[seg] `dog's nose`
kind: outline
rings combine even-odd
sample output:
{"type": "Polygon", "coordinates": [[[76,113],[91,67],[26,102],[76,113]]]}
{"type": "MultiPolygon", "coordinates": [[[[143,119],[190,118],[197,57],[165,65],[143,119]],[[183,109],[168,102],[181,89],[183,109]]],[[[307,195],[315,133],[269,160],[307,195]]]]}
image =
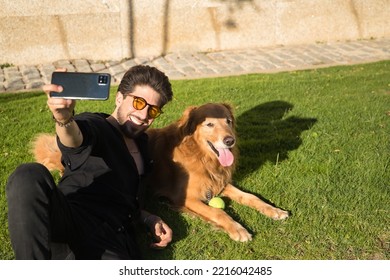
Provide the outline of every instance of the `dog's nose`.
{"type": "Polygon", "coordinates": [[[230,147],[231,146],[235,143],[235,139],[233,137],[229,136],[228,136],[224,138],[223,141],[224,144],[230,147]]]}

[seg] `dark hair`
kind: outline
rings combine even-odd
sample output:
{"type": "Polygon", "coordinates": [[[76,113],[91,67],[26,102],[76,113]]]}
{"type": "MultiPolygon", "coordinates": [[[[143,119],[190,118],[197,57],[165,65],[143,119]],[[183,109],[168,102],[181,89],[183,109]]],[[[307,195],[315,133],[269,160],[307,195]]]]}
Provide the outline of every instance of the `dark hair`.
{"type": "Polygon", "coordinates": [[[124,75],[119,85],[118,90],[123,94],[133,93],[135,86],[140,85],[148,85],[161,95],[163,105],[172,100],[173,92],[168,77],[162,72],[156,68],[146,65],[137,65],[130,68],[124,75]]]}

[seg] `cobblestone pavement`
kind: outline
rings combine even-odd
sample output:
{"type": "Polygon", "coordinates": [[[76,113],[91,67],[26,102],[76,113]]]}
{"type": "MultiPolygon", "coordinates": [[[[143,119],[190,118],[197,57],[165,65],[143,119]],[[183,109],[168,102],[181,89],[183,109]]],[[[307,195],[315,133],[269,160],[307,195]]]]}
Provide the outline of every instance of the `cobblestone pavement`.
{"type": "Polygon", "coordinates": [[[307,45],[282,46],[203,53],[173,53],[154,58],[140,57],[119,61],[108,61],[104,62],[81,59],[71,60],[62,60],[47,64],[10,66],[0,69],[0,93],[9,92],[27,91],[40,89],[42,85],[50,82],[52,72],[58,67],[66,67],[68,71],[87,72],[106,72],[112,74],[112,84],[116,86],[127,69],[136,64],[146,64],[155,66],[167,74],[171,80],[226,76],[253,73],[267,73],[307,69],[340,65],[356,64],[386,60],[390,60],[390,38],[382,38],[384,39],[367,40],[307,45]]]}

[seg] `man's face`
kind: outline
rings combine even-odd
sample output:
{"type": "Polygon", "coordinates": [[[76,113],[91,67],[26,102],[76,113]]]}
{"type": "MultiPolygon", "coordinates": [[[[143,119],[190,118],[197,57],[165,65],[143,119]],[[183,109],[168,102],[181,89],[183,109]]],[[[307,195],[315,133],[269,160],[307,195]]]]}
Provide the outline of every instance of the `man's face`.
{"type": "Polygon", "coordinates": [[[119,94],[118,93],[116,101],[117,109],[117,120],[120,126],[121,130],[127,137],[131,138],[135,138],[147,129],[152,123],[155,119],[148,117],[148,110],[151,105],[161,106],[160,95],[154,90],[150,87],[145,85],[137,85],[132,93],[125,93],[125,95],[119,94]],[[135,109],[133,105],[134,97],[142,97],[148,104],[143,109],[139,110],[135,109]]]}

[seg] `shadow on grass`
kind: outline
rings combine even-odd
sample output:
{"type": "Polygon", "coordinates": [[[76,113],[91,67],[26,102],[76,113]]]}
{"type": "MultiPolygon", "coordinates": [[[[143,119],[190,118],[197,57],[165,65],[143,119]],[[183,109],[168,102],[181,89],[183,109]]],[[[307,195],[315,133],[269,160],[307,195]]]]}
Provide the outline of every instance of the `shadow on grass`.
{"type": "Polygon", "coordinates": [[[259,105],[237,117],[237,131],[239,142],[238,142],[240,153],[239,165],[238,170],[235,175],[237,180],[244,178],[249,174],[257,170],[268,161],[275,164],[284,160],[288,159],[288,153],[293,150],[297,149],[302,143],[301,135],[303,131],[310,129],[318,120],[314,118],[302,118],[294,116],[285,117],[293,109],[293,105],[284,101],[273,101],[259,105]]]}
{"type": "MultiPolygon", "coordinates": [[[[261,104],[249,110],[238,116],[236,120],[237,126],[237,134],[240,156],[237,170],[234,175],[235,181],[239,181],[254,172],[258,170],[267,162],[274,164],[288,159],[289,152],[299,148],[302,143],[301,135],[305,130],[309,130],[318,120],[314,118],[302,118],[295,116],[290,116],[294,105],[284,101],[273,101],[261,104]]],[[[247,227],[248,221],[242,221],[239,214],[230,208],[228,214],[236,221],[247,227]]],[[[280,205],[276,205],[256,191],[257,192],[250,192],[269,204],[282,209],[288,211],[290,216],[294,214],[287,209],[283,209],[280,205]]],[[[240,188],[239,184],[233,183],[238,187],[240,188]]]]}
{"type": "Polygon", "coordinates": [[[165,248],[161,250],[154,249],[150,248],[150,244],[154,241],[146,229],[138,231],[138,241],[140,244],[140,246],[143,250],[143,255],[144,259],[148,260],[159,259],[175,259],[174,252],[174,244],[189,235],[188,231],[189,227],[183,216],[180,212],[170,209],[169,203],[162,198],[157,198],[151,194],[147,194],[148,200],[144,202],[145,206],[144,209],[146,209],[152,213],[157,215],[161,217],[169,226],[173,232],[173,239],[171,243],[165,248]]]}

